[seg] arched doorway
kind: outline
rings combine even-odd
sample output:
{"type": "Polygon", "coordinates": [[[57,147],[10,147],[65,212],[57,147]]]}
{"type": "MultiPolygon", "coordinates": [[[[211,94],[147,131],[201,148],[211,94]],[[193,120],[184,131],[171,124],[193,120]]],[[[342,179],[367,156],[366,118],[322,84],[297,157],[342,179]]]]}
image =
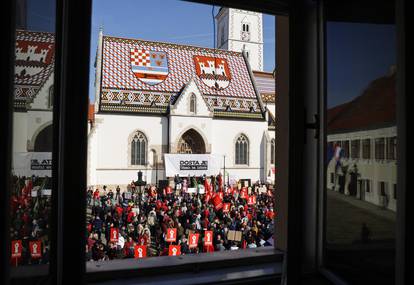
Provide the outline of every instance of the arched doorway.
{"type": "Polygon", "coordinates": [[[46,127],[41,131],[40,131],[35,140],[34,147],[34,152],[52,152],[53,142],[53,129],[52,125],[50,125],[46,127]]]}
{"type": "Polygon", "coordinates": [[[189,129],[182,135],[178,143],[177,153],[198,154],[202,154],[206,153],[206,149],[204,141],[202,137],[198,132],[193,129],[189,129]]]}

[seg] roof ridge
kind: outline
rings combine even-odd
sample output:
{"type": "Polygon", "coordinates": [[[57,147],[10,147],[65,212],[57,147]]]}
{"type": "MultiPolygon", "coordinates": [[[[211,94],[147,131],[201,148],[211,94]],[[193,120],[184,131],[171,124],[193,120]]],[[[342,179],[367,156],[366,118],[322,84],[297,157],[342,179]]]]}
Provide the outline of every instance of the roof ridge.
{"type": "Polygon", "coordinates": [[[177,46],[182,47],[187,47],[206,50],[210,51],[214,53],[218,51],[220,53],[235,55],[239,55],[242,56],[242,52],[232,51],[227,50],[223,49],[214,48],[198,46],[194,45],[184,44],[180,44],[171,42],[161,41],[151,40],[147,40],[139,38],[135,38],[121,37],[117,36],[103,35],[103,38],[108,38],[124,40],[128,40],[142,42],[152,44],[161,44],[177,46]]]}

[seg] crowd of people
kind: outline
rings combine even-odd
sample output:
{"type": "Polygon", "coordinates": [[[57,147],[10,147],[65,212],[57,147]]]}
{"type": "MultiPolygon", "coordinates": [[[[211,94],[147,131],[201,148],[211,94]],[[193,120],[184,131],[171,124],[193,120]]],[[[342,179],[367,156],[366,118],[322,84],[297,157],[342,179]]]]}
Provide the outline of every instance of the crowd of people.
{"type": "MultiPolygon", "coordinates": [[[[100,189],[89,189],[87,192],[86,261],[92,261],[172,255],[183,255],[207,252],[246,249],[273,245],[274,223],[275,212],[272,192],[268,186],[257,183],[247,187],[240,182],[230,186],[225,186],[220,175],[216,177],[190,177],[183,179],[176,177],[175,186],[157,187],[153,185],[145,185],[137,186],[133,181],[128,185],[126,191],[121,191],[119,186],[114,189],[109,189],[105,186],[100,189]]],[[[11,198],[11,211],[12,215],[11,228],[12,251],[11,263],[15,265],[48,263],[49,259],[49,224],[51,205],[50,193],[43,193],[46,184],[51,180],[47,178],[33,177],[14,178],[13,182],[15,190],[11,198]]]]}
{"type": "Polygon", "coordinates": [[[44,264],[49,263],[49,252],[50,248],[49,235],[49,222],[51,211],[51,199],[50,192],[47,188],[51,189],[51,179],[47,177],[40,178],[35,176],[29,177],[20,177],[14,176],[12,179],[12,191],[10,208],[11,214],[11,221],[10,236],[12,241],[11,250],[11,265],[44,264]]]}
{"type": "Polygon", "coordinates": [[[249,187],[245,187],[240,184],[229,187],[224,187],[220,175],[216,177],[187,178],[173,188],[168,186],[163,189],[158,189],[154,186],[148,185],[142,189],[133,182],[128,187],[128,191],[121,193],[120,188],[113,190],[104,186],[103,189],[88,190],[88,205],[89,219],[87,225],[87,260],[106,260],[124,258],[172,255],[178,255],[171,252],[171,246],[182,255],[207,252],[253,248],[273,245],[274,223],[273,197],[272,192],[258,183],[249,187]],[[206,232],[212,233],[212,243],[206,243],[206,232]],[[170,230],[174,230],[173,240],[169,240],[168,234],[170,230]],[[189,189],[204,189],[193,193],[189,193],[189,189]],[[137,248],[144,249],[144,254],[138,254],[137,248]],[[190,236],[194,239],[195,234],[199,234],[191,243],[190,236]]]}

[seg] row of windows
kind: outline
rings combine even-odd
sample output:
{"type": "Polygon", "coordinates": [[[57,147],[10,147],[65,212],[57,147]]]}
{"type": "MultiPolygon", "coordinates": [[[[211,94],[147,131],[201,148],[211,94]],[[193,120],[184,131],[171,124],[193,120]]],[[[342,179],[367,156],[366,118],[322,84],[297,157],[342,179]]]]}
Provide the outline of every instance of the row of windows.
{"type": "Polygon", "coordinates": [[[381,137],[383,138],[367,139],[360,139],[330,142],[331,146],[339,145],[343,151],[343,157],[346,158],[358,159],[360,158],[365,159],[369,159],[374,158],[378,160],[396,160],[396,155],[397,137],[381,137]],[[372,158],[372,141],[374,141],[374,155],[372,158]]]}
{"type": "MultiPolygon", "coordinates": [[[[372,181],[368,179],[361,179],[360,182],[360,190],[365,192],[367,193],[371,193],[372,187],[372,181]]],[[[378,182],[378,191],[379,195],[384,197],[389,195],[388,192],[388,185],[389,183],[383,181],[379,181],[381,182],[378,182]]],[[[397,199],[397,186],[395,183],[393,184],[392,195],[393,199],[397,199]]],[[[330,181],[332,184],[335,183],[335,174],[331,173],[330,177],[330,181]]]]}
{"type": "MultiPolygon", "coordinates": [[[[131,165],[146,165],[147,159],[147,146],[148,148],[147,140],[145,136],[142,132],[136,132],[133,137],[131,143],[131,165]]],[[[249,143],[248,138],[244,135],[240,135],[237,139],[235,145],[235,164],[249,164],[249,143]]],[[[271,163],[274,164],[275,146],[275,142],[276,141],[272,140],[271,145],[271,163]]]]}

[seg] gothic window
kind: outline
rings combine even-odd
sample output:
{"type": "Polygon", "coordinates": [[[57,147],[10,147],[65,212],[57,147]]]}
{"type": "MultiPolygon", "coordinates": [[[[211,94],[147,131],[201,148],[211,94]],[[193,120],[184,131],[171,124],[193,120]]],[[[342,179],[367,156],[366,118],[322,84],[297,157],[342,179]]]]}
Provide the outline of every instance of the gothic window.
{"type": "Polygon", "coordinates": [[[244,135],[240,135],[237,139],[235,145],[235,164],[248,164],[249,159],[248,154],[249,156],[249,143],[247,137],[244,135]]]}
{"type": "Polygon", "coordinates": [[[190,113],[194,113],[195,115],[196,111],[196,98],[195,94],[192,94],[190,97],[190,113]]]}
{"type": "Polygon", "coordinates": [[[147,140],[145,136],[142,132],[136,132],[133,137],[131,143],[131,165],[146,165],[147,155],[147,140]]]}
{"type": "Polygon", "coordinates": [[[275,141],[273,138],[271,141],[271,155],[270,160],[271,164],[274,164],[275,162],[275,141]]]}

